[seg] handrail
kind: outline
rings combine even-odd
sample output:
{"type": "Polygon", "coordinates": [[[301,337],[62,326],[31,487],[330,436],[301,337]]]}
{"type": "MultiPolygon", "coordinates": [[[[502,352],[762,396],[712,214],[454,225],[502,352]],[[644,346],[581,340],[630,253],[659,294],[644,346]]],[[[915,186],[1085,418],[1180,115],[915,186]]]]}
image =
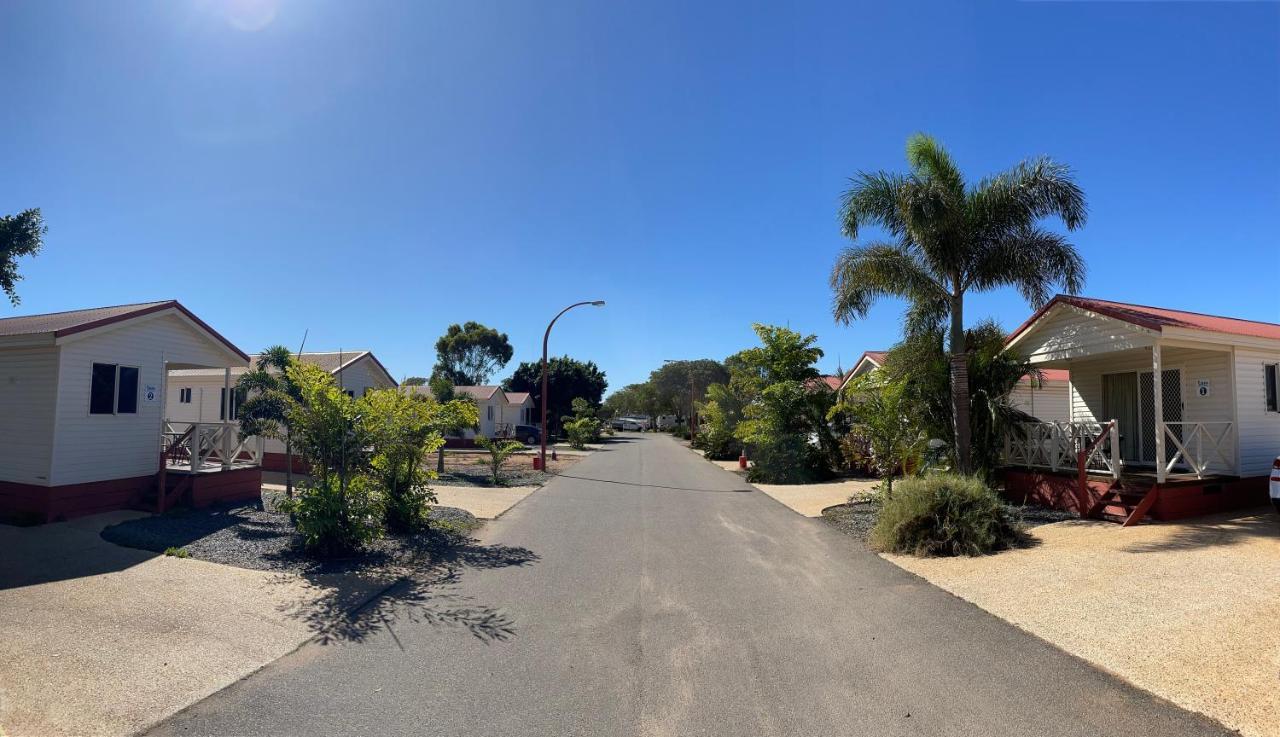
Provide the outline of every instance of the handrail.
{"type": "Polygon", "coordinates": [[[1205,455],[1204,440],[1208,438],[1210,448],[1227,471],[1235,472],[1235,462],[1228,457],[1224,447],[1228,441],[1233,441],[1234,421],[1161,421],[1161,431],[1167,440],[1171,441],[1176,451],[1168,460],[1164,469],[1166,473],[1173,471],[1179,463],[1183,463],[1195,473],[1196,477],[1202,479],[1211,462],[1205,455]],[[1221,427],[1220,431],[1215,433],[1209,430],[1209,426],[1221,427]],[[1179,432],[1172,431],[1175,425],[1179,432]]]}

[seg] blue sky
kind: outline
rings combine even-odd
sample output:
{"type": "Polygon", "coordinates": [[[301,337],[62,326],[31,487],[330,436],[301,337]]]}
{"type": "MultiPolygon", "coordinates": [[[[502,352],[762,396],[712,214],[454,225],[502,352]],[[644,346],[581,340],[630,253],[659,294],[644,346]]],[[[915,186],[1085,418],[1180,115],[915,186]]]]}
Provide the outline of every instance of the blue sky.
{"type": "MultiPolygon", "coordinates": [[[[1032,155],[1049,154],[1073,166],[1090,202],[1090,222],[1073,237],[1090,266],[1087,295],[1280,322],[1280,3],[829,3],[369,2],[176,0],[138,3],[8,2],[0,4],[0,163],[0,213],[41,206],[49,226],[45,253],[23,263],[19,310],[0,303],[0,316],[176,297],[246,350],[308,338],[311,350],[372,348],[397,377],[430,371],[434,339],[451,323],[475,319],[510,333],[518,361],[536,358],[546,320],[569,301],[605,298],[607,308],[572,312],[556,327],[551,349],[600,363],[614,388],[642,379],[665,358],[723,357],[752,343],[751,322],[769,322],[819,334],[827,370],[895,342],[902,305],[885,301],[865,322],[838,327],[830,317],[827,274],[843,242],[836,220],[837,198],[857,169],[903,169],[904,139],[918,129],[940,137],[974,179],[1032,155]]],[[[1011,329],[1030,313],[1016,294],[1005,290],[970,299],[969,317],[993,316],[1011,329]]]]}

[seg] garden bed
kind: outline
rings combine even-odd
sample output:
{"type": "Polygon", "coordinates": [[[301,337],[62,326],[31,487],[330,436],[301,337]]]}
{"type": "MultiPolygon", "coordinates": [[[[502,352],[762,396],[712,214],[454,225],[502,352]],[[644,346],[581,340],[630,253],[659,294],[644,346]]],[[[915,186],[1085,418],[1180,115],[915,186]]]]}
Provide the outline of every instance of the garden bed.
{"type": "MultiPolygon", "coordinates": [[[[432,482],[433,486],[458,486],[493,487],[488,452],[461,452],[455,451],[445,453],[445,470],[432,482]]],[[[577,463],[583,457],[575,455],[561,454],[557,460],[552,460],[548,452],[548,472],[533,469],[533,456],[524,454],[513,455],[503,467],[500,486],[518,487],[525,486],[540,486],[577,463]]],[[[431,459],[430,468],[435,469],[435,460],[431,459]]]]}
{"type": "Polygon", "coordinates": [[[378,568],[418,568],[430,564],[451,547],[463,541],[480,523],[466,510],[434,506],[431,511],[432,527],[429,531],[408,535],[388,535],[374,541],[358,554],[340,558],[318,560],[303,549],[301,539],[286,514],[275,511],[274,502],[279,492],[265,491],[262,505],[230,503],[199,509],[179,509],[163,515],[132,520],[106,528],[100,533],[104,539],[118,545],[152,551],[182,550],[191,558],[249,569],[301,573],[337,573],[378,568]]]}
{"type": "MultiPolygon", "coordinates": [[[[878,502],[868,501],[859,501],[833,506],[822,510],[822,518],[831,525],[863,542],[867,541],[871,530],[874,526],[879,507],[878,502]]],[[[1025,529],[1079,518],[1073,513],[1030,504],[1021,506],[1009,505],[1011,512],[1025,529]]]]}

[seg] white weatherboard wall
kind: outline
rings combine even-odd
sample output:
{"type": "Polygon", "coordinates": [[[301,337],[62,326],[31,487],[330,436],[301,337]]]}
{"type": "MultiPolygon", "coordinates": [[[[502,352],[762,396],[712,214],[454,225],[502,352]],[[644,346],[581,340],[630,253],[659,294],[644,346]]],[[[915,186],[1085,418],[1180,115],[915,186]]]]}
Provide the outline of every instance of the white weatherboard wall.
{"type": "Polygon", "coordinates": [[[1034,387],[1026,383],[1019,383],[1010,393],[1010,401],[1018,409],[1044,422],[1062,422],[1070,420],[1070,397],[1068,383],[1059,381],[1045,382],[1043,386],[1034,387]]]}
{"type": "Polygon", "coordinates": [[[1237,347],[1234,354],[1237,410],[1237,424],[1239,432],[1239,476],[1256,476],[1268,474],[1275,459],[1280,453],[1280,413],[1266,411],[1264,365],[1280,363],[1280,352],[1237,347]]]}
{"type": "MultiPolygon", "coordinates": [[[[166,401],[166,419],[179,422],[219,422],[221,417],[220,404],[225,381],[222,370],[179,371],[170,372],[166,401]],[[192,402],[180,403],[180,393],[183,388],[191,388],[192,402]]],[[[341,376],[334,372],[335,381],[340,380],[342,388],[353,392],[356,397],[362,396],[370,389],[392,388],[393,384],[372,358],[366,354],[342,370],[341,376]]],[[[266,439],[264,449],[267,453],[285,453],[284,441],[266,439]]],[[[246,369],[234,368],[231,377],[232,388],[246,369]]]]}
{"type": "Polygon", "coordinates": [[[1091,353],[1103,353],[1150,346],[1154,340],[1149,332],[1125,322],[1093,314],[1068,306],[1052,310],[1032,331],[1016,343],[1016,350],[1034,363],[1079,357],[1091,353]]]}
{"type": "MultiPolygon", "coordinates": [[[[1201,350],[1169,346],[1161,348],[1162,369],[1180,369],[1183,410],[1183,422],[1217,422],[1233,420],[1233,378],[1231,370],[1231,353],[1224,351],[1201,350]],[[1206,397],[1198,396],[1198,380],[1208,380],[1211,393],[1206,397]]],[[[1151,370],[1152,360],[1150,350],[1134,350],[1071,363],[1071,420],[1105,422],[1113,418],[1103,416],[1102,374],[1151,370]]],[[[1211,463],[1208,469],[1210,473],[1230,471],[1220,463],[1211,463]]],[[[1166,441],[1166,457],[1171,458],[1177,451],[1173,444],[1166,441]]],[[[1121,428],[1121,434],[1137,430],[1121,428]]],[[[1143,441],[1152,444],[1154,437],[1143,441]]],[[[1232,447],[1227,457],[1235,453],[1232,447]]],[[[1207,456],[1215,458],[1210,452],[1206,451],[1207,456]]]]}
{"type": "Polygon", "coordinates": [[[179,317],[169,313],[159,313],[65,338],[60,350],[56,419],[50,485],[61,485],[115,479],[133,478],[154,474],[158,471],[160,423],[165,404],[163,396],[147,403],[142,391],[147,385],[162,386],[164,361],[213,367],[227,363],[227,355],[179,317]],[[91,367],[94,362],[134,366],[140,369],[138,413],[126,415],[89,415],[91,367]]]}
{"type": "Polygon", "coordinates": [[[57,349],[51,345],[42,348],[0,349],[0,481],[41,485],[48,485],[51,461],[57,386],[57,349]]]}

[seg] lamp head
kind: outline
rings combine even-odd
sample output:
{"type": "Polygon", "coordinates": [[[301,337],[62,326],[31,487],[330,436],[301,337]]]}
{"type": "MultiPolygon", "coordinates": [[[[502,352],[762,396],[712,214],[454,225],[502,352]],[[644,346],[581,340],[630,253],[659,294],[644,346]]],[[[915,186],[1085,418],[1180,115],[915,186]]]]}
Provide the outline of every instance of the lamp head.
{"type": "Polygon", "coordinates": [[[603,300],[597,300],[590,303],[593,306],[600,307],[605,305],[605,301],[603,300]]]}

